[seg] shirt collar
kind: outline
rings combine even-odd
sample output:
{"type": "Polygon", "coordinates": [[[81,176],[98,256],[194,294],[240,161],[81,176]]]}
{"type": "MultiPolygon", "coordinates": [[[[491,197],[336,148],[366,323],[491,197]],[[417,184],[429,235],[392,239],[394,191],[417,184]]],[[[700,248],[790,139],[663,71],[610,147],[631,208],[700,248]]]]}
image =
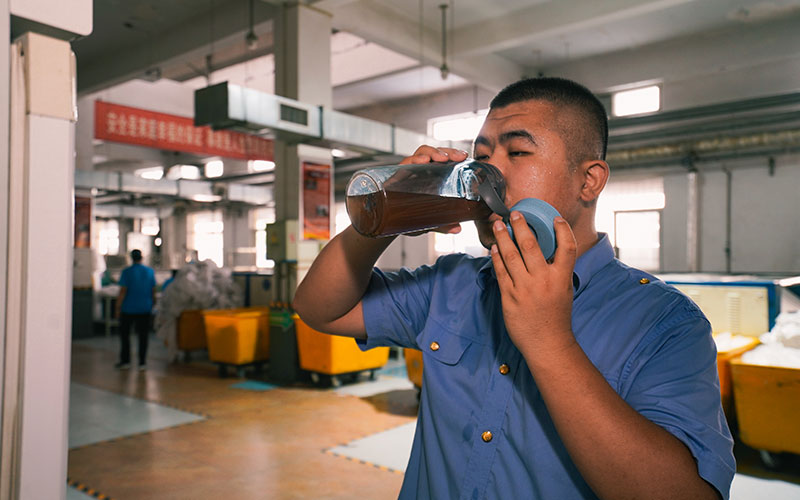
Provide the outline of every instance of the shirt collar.
{"type": "MultiPolygon", "coordinates": [[[[577,297],[587,286],[592,276],[615,258],[614,251],[607,234],[603,233],[599,233],[599,237],[596,243],[586,252],[577,259],[573,273],[574,296],[577,297]]],[[[496,275],[492,263],[491,258],[487,258],[486,262],[481,267],[478,272],[477,279],[477,283],[483,291],[491,280],[496,279],[496,275]]]]}

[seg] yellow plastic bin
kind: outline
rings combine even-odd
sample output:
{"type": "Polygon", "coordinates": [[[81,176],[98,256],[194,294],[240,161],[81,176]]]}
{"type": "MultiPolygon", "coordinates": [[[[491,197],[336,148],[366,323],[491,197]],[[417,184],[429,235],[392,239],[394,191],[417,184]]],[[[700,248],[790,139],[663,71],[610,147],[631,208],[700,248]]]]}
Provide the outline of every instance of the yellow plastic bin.
{"type": "Polygon", "coordinates": [[[731,360],[752,349],[760,343],[757,337],[746,337],[747,344],[728,350],[718,351],[717,356],[717,365],[720,384],[721,399],[724,412],[729,419],[734,415],[735,411],[733,399],[732,381],[730,363],[731,360]]]}
{"type": "Polygon", "coordinates": [[[204,319],[202,310],[184,310],[180,315],[176,327],[177,343],[178,349],[184,352],[188,356],[189,351],[204,350],[207,348],[207,344],[204,319]]]}
{"type": "Polygon", "coordinates": [[[361,372],[370,371],[370,377],[374,379],[376,370],[385,365],[388,360],[389,352],[389,347],[379,347],[366,351],[361,351],[353,338],[324,334],[309,327],[297,316],[295,323],[300,367],[304,370],[309,371],[314,382],[325,381],[336,387],[340,384],[342,375],[356,375],[361,372]]]}
{"type": "Polygon", "coordinates": [[[220,364],[220,376],[226,375],[227,366],[234,366],[237,370],[237,375],[242,376],[244,366],[254,364],[261,364],[269,358],[269,308],[241,308],[224,310],[207,310],[203,312],[210,361],[220,364]]]}
{"type": "Polygon", "coordinates": [[[737,358],[730,361],[733,384],[733,393],[740,438],[742,442],[761,451],[761,456],[767,466],[775,465],[773,453],[788,452],[800,455],[800,369],[747,364],[737,358]]]}
{"type": "Polygon", "coordinates": [[[403,350],[408,378],[414,385],[417,389],[421,389],[422,384],[423,364],[423,360],[422,351],[415,349],[409,349],[407,348],[403,350]]]}

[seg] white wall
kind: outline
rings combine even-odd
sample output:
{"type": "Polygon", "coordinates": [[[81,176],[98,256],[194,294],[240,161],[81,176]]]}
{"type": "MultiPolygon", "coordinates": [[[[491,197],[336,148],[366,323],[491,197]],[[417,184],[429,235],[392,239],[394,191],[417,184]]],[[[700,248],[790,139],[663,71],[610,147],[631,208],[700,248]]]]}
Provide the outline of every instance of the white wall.
{"type": "MultiPolygon", "coordinates": [[[[731,201],[731,273],[777,273],[791,275],[800,274],[800,177],[800,156],[777,156],[774,174],[770,176],[767,157],[729,163],[724,166],[730,170],[732,178],[731,201]]],[[[726,213],[727,197],[726,176],[721,164],[700,165],[700,272],[726,272],[726,213]]],[[[687,199],[687,173],[666,174],[664,179],[666,203],[662,218],[663,234],[663,271],[688,271],[686,245],[687,199]]]]}

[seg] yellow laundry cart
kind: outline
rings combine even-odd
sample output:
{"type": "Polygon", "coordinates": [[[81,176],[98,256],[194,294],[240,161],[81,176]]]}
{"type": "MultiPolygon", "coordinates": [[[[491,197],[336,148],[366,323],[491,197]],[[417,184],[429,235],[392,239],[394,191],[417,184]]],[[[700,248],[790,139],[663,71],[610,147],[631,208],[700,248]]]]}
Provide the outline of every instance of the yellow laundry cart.
{"type": "Polygon", "coordinates": [[[733,398],[732,380],[730,364],[731,360],[752,349],[760,343],[757,337],[741,336],[746,343],[735,348],[724,350],[718,350],[717,357],[717,364],[720,386],[721,398],[723,410],[730,421],[735,413],[733,398]]]}
{"type": "Polygon", "coordinates": [[[762,460],[769,468],[778,465],[778,453],[785,452],[800,454],[800,369],[747,364],[737,358],[730,361],[733,384],[733,396],[741,441],[749,446],[760,450],[762,460]]]}
{"type": "Polygon", "coordinates": [[[236,369],[237,376],[243,376],[245,367],[253,365],[259,368],[269,359],[269,308],[248,308],[217,310],[207,310],[203,312],[208,347],[209,359],[219,365],[220,376],[226,376],[228,367],[236,369]]]}
{"type": "Polygon", "coordinates": [[[202,310],[186,310],[181,312],[176,325],[177,346],[184,354],[184,359],[188,360],[191,351],[202,350],[207,349],[207,343],[204,319],[202,310]]]}
{"type": "Polygon", "coordinates": [[[370,378],[374,379],[377,370],[385,365],[389,356],[389,347],[379,347],[366,351],[361,351],[353,338],[325,334],[315,330],[304,323],[300,318],[296,316],[295,323],[300,367],[311,374],[312,382],[338,387],[345,379],[356,379],[361,372],[369,372],[370,378]]]}
{"type": "Polygon", "coordinates": [[[410,349],[406,348],[403,351],[407,373],[409,379],[419,391],[422,385],[423,361],[422,351],[415,349],[410,349]]]}

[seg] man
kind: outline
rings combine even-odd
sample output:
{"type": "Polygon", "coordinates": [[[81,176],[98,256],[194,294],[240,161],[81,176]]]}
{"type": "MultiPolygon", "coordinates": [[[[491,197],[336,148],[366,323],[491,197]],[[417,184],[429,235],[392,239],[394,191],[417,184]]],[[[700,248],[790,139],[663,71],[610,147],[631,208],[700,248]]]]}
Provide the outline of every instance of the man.
{"type": "MultiPolygon", "coordinates": [[[[385,274],[371,267],[392,239],[369,239],[348,228],[325,247],[296,292],[294,306],[302,318],[315,328],[335,334],[354,336],[363,348],[391,344],[423,350],[425,367],[417,430],[400,498],[526,498],[547,499],[592,498],[700,499],[727,498],[735,468],[730,435],[721,409],[714,346],[707,321],[691,300],[649,275],[618,262],[606,235],[596,233],[594,220],[596,202],[610,174],[606,161],[607,119],[602,105],[586,88],[564,79],[544,78],[519,81],[500,92],[492,101],[489,113],[474,146],[474,158],[495,165],[507,179],[506,205],[531,196],[551,203],[563,217],[554,220],[558,248],[551,262],[545,260],[531,231],[516,211],[510,217],[518,248],[497,216],[477,224],[482,243],[491,250],[491,256],[478,259],[459,254],[441,257],[434,266],[385,274]]],[[[422,146],[403,163],[465,160],[466,152],[422,146]]]]}
{"type": "Polygon", "coordinates": [[[146,359],[152,310],[155,303],[156,285],[154,270],[142,264],[142,252],[135,248],[130,254],[133,264],[123,270],[119,281],[120,291],[116,304],[121,343],[120,360],[115,366],[120,369],[130,369],[130,332],[132,325],[135,329],[138,337],[138,367],[140,371],[146,370],[146,359]]]}

